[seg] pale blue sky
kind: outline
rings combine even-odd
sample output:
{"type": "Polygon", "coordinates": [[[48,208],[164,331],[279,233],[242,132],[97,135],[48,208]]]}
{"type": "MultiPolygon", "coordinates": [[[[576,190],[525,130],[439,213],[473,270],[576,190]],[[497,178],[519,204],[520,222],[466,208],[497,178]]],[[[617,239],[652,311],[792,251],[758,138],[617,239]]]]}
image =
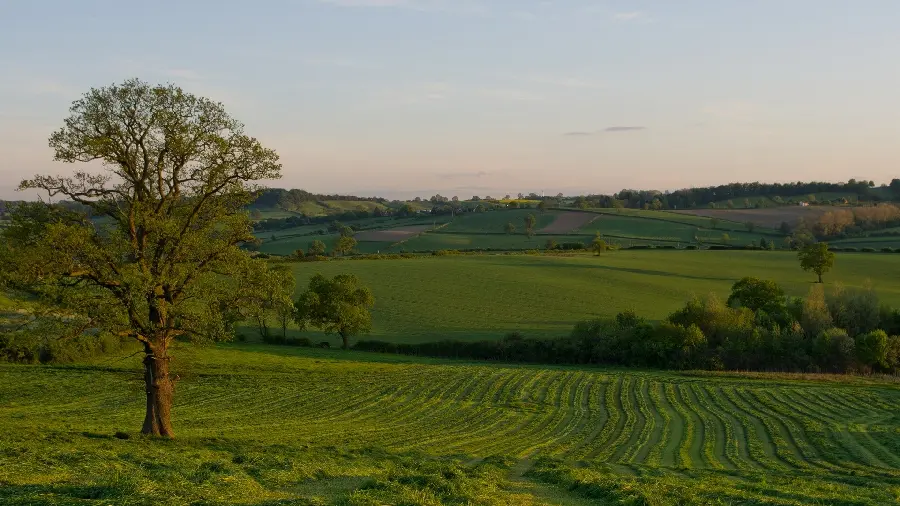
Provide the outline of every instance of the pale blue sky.
{"type": "Polygon", "coordinates": [[[66,115],[68,105],[87,89],[137,77],[153,82],[174,82],[192,92],[220,100],[255,135],[282,155],[284,178],[277,185],[319,191],[397,196],[441,194],[466,196],[537,191],[574,193],[611,192],[627,187],[669,189],[734,181],[845,180],[852,177],[886,182],[900,173],[900,0],[552,0],[339,0],[221,1],[0,0],[0,198],[22,196],[11,191],[21,177],[37,172],[64,173],[73,167],[55,163],[45,141],[66,115]]]}

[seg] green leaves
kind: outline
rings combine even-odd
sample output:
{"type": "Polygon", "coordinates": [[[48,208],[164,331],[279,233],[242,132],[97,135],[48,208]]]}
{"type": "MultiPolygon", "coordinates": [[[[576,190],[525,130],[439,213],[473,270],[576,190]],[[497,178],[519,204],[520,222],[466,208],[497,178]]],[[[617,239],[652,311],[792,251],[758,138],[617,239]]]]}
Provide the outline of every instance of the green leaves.
{"type": "Polygon", "coordinates": [[[174,85],[154,86],[134,79],[90,91],[73,104],[63,127],[52,134],[49,141],[56,160],[68,163],[102,161],[103,173],[80,171],[64,176],[38,176],[20,183],[20,189],[38,189],[83,205],[93,219],[46,204],[27,204],[16,211],[12,225],[4,232],[2,279],[42,298],[66,312],[91,314],[101,309],[106,316],[96,324],[164,348],[177,334],[199,339],[228,339],[235,318],[246,316],[250,306],[273,311],[287,303],[294,287],[281,274],[269,273],[266,263],[251,260],[239,246],[253,240],[251,224],[242,207],[253,199],[257,181],[281,176],[277,154],[243,133],[243,125],[228,115],[221,104],[189,94],[174,85]]]}
{"type": "Polygon", "coordinates": [[[830,271],[834,264],[835,256],[833,252],[829,251],[827,243],[810,244],[802,248],[798,254],[801,267],[803,270],[817,274],[820,284],[822,281],[822,275],[830,271]]]}
{"type": "Polygon", "coordinates": [[[360,285],[360,281],[356,276],[348,274],[340,274],[329,280],[319,273],[310,280],[308,290],[301,295],[296,304],[296,322],[303,328],[310,326],[318,328],[328,334],[339,334],[343,338],[345,348],[348,344],[348,337],[371,331],[371,319],[370,308],[374,306],[375,300],[370,290],[360,285]]]}

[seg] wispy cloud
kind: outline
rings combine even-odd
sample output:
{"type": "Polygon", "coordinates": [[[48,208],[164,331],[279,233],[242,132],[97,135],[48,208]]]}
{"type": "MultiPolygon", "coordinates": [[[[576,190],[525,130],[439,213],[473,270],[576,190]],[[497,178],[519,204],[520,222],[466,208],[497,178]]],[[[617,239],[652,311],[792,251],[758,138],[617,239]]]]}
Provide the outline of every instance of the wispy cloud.
{"type": "Polygon", "coordinates": [[[603,131],[608,132],[626,132],[644,130],[647,128],[643,126],[612,126],[607,128],[603,131]]]}
{"type": "Polygon", "coordinates": [[[601,130],[591,131],[573,131],[562,134],[563,136],[572,137],[580,137],[593,136],[608,133],[617,133],[632,132],[646,130],[648,127],[640,126],[611,126],[601,130]]]}

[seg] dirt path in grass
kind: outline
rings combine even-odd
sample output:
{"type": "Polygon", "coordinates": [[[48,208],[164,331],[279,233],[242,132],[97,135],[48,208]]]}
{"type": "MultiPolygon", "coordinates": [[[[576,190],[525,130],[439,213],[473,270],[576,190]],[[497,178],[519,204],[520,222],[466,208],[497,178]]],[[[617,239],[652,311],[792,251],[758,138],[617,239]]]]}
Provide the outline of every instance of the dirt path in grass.
{"type": "Polygon", "coordinates": [[[571,232],[580,228],[590,223],[599,217],[600,215],[592,213],[582,212],[565,212],[558,214],[553,222],[538,231],[539,233],[550,234],[563,234],[571,232]]]}

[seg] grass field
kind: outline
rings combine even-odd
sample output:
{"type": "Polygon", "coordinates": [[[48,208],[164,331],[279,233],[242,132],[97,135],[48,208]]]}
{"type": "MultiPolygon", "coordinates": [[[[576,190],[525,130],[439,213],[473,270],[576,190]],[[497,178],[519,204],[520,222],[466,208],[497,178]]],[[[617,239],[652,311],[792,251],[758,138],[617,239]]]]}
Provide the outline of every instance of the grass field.
{"type": "Polygon", "coordinates": [[[441,231],[448,233],[487,233],[504,234],[507,223],[513,223],[519,232],[523,232],[525,228],[525,218],[529,215],[534,215],[536,219],[535,230],[539,230],[553,222],[559,212],[549,212],[541,213],[534,209],[513,209],[509,210],[494,211],[481,213],[469,213],[459,216],[441,231]]]}
{"type": "Polygon", "coordinates": [[[606,369],[491,365],[404,359],[375,355],[238,344],[215,347],[178,346],[171,365],[178,377],[174,418],[178,440],[154,441],[135,436],[144,411],[139,358],[63,367],[0,365],[0,501],[4,504],[251,504],[255,505],[500,504],[771,504],[894,505],[900,494],[900,391],[896,383],[846,378],[822,380],[761,375],[695,375],[606,369]],[[112,438],[116,430],[130,433],[130,440],[112,438]]]}
{"type": "MultiPolygon", "coordinates": [[[[566,335],[577,321],[633,309],[650,319],[662,319],[695,295],[717,294],[725,300],[734,282],[747,275],[776,280],[791,295],[805,295],[816,276],[801,271],[794,252],[734,251],[697,251],[637,250],[610,252],[599,258],[585,254],[567,257],[516,255],[484,255],[418,258],[409,260],[341,261],[292,264],[300,288],[315,272],[330,276],[340,273],[354,273],[372,289],[376,298],[372,338],[407,342],[443,339],[492,339],[517,330],[534,337],[566,335]]],[[[828,286],[836,283],[859,287],[869,279],[883,302],[900,307],[900,254],[838,253],[834,271],[824,276],[828,286]]],[[[312,335],[318,342],[322,335],[312,335]]]]}

